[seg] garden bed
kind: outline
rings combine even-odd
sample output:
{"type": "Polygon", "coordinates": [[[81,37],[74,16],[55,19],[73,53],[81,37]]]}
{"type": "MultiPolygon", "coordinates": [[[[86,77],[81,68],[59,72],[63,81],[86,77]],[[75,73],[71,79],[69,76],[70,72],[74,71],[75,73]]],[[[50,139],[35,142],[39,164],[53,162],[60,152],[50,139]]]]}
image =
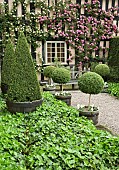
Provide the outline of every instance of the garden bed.
{"type": "Polygon", "coordinates": [[[79,117],[78,112],[75,108],[67,106],[65,103],[57,100],[49,93],[44,93],[43,95],[44,101],[41,107],[37,108],[37,111],[30,113],[25,114],[21,113],[11,114],[6,110],[4,101],[0,101],[1,110],[0,117],[1,122],[0,127],[0,154],[0,170],[9,169],[9,170],[16,169],[21,170],[30,169],[28,170],[37,169],[56,169],[60,170],[65,169],[69,170],[76,169],[74,170],[83,169],[89,170],[92,169],[107,169],[111,170],[114,169],[118,169],[119,161],[118,157],[119,153],[119,138],[112,135],[108,132],[96,129],[92,122],[83,117],[79,117]]]}

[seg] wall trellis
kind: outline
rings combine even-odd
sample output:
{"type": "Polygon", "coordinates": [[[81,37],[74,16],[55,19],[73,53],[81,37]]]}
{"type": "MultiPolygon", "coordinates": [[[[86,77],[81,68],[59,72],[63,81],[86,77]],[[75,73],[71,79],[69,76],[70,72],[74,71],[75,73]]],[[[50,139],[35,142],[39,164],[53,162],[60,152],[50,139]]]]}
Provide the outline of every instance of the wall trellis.
{"type": "MultiPolygon", "coordinates": [[[[11,17],[11,20],[15,18],[16,19],[15,22],[12,23],[12,22],[8,24],[8,27],[6,27],[6,32],[8,33],[14,29],[15,35],[13,33],[12,37],[16,39],[17,39],[18,35],[17,32],[19,28],[17,27],[21,27],[22,30],[23,28],[25,33],[26,31],[27,40],[28,38],[29,43],[31,43],[31,52],[33,56],[33,58],[37,57],[36,55],[37,49],[36,51],[37,47],[38,47],[36,42],[40,41],[45,40],[48,38],[48,35],[42,35],[47,28],[45,26],[44,28],[42,24],[36,26],[39,27],[39,31],[36,30],[34,24],[32,23],[35,23],[34,21],[36,21],[36,17],[39,15],[39,11],[42,13],[42,8],[44,8],[44,2],[40,2],[40,0],[28,0],[30,1],[22,0],[0,0],[0,3],[4,3],[5,1],[6,11],[12,9],[12,15],[8,17],[11,17]],[[34,35],[31,38],[30,34],[34,35]],[[39,8],[39,10],[37,10],[38,6],[39,8]],[[13,28],[14,26],[16,28],[13,28]],[[11,29],[12,27],[12,30],[9,29],[11,29]]],[[[108,8],[116,6],[116,5],[119,6],[119,0],[109,0],[111,1],[105,0],[100,0],[100,2],[101,8],[107,11],[108,8]]],[[[107,51],[106,53],[104,49],[102,52],[99,51],[95,53],[93,53],[94,57],[96,55],[102,55],[104,58],[107,57],[107,51]]],[[[103,47],[108,47],[109,45],[109,41],[104,40],[99,43],[99,47],[100,45],[103,47]]],[[[82,0],[84,1],[78,0],[72,0],[72,2],[82,5],[80,4],[87,2],[91,2],[91,0],[82,0]]],[[[114,22],[118,27],[119,29],[119,16],[115,16],[114,21],[114,22]]],[[[52,0],[46,0],[45,3],[48,4],[49,8],[49,11],[51,8],[52,0]]],[[[52,13],[48,12],[47,15],[52,15],[52,13]]],[[[118,36],[119,34],[118,32],[115,36],[118,36]]],[[[57,2],[58,1],[54,1],[55,5],[57,2]]],[[[64,25],[63,30],[65,30],[65,26],[64,25]]],[[[8,36],[7,34],[2,37],[7,36],[8,36]]],[[[83,12],[83,9],[82,11],[79,12],[83,12]]],[[[119,9],[118,12],[119,14],[119,9]]],[[[36,22],[37,25],[38,23],[36,22]]],[[[43,54],[41,54],[42,55],[43,57],[43,54]]],[[[42,53],[42,51],[40,52],[42,53]]]]}

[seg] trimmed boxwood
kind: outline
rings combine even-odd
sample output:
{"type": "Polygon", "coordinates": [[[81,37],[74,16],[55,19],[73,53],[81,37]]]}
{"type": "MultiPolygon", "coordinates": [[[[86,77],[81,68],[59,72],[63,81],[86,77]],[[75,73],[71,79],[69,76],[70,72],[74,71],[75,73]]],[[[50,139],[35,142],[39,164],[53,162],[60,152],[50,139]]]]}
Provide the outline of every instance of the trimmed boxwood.
{"type": "Polygon", "coordinates": [[[64,68],[57,68],[53,71],[52,78],[55,83],[63,84],[66,84],[71,78],[70,71],[64,68]]]}
{"type": "Polygon", "coordinates": [[[52,78],[52,74],[54,70],[56,67],[54,66],[48,66],[44,68],[43,73],[45,77],[52,78]]]}
{"type": "Polygon", "coordinates": [[[100,75],[104,78],[106,76],[110,74],[110,70],[108,65],[106,64],[99,64],[95,67],[94,71],[100,75]]]}
{"type": "Polygon", "coordinates": [[[14,72],[13,73],[13,69],[15,61],[15,56],[14,47],[10,39],[8,39],[8,41],[6,45],[5,52],[3,60],[1,75],[1,88],[3,93],[7,93],[7,90],[9,86],[11,80],[12,80],[14,72]]]}
{"type": "Polygon", "coordinates": [[[119,69],[119,37],[114,37],[116,38],[112,38],[110,41],[109,48],[108,61],[108,65],[112,67],[113,67],[117,66],[119,69]]]}
{"type": "Polygon", "coordinates": [[[101,92],[104,86],[104,81],[102,77],[98,74],[94,72],[88,72],[84,73],[81,77],[80,76],[78,82],[79,90],[83,92],[84,93],[90,94],[89,95],[89,100],[88,107],[90,108],[91,93],[92,94],[97,94],[101,92]]]}
{"type": "Polygon", "coordinates": [[[97,94],[101,92],[103,88],[104,84],[104,81],[102,77],[98,74],[94,72],[86,72],[88,73],[84,73],[81,77],[80,76],[78,81],[79,89],[80,90],[85,93],[92,94],[97,94]]]}
{"type": "Polygon", "coordinates": [[[110,74],[108,78],[109,81],[114,82],[118,82],[119,80],[119,37],[115,37],[110,40],[109,49],[108,60],[108,64],[110,68],[110,74]]]}
{"type": "Polygon", "coordinates": [[[15,54],[16,58],[16,62],[14,64],[14,68],[13,66],[11,71],[12,73],[12,79],[10,83],[10,86],[8,90],[8,100],[12,101],[21,102],[28,101],[32,101],[41,99],[40,89],[35,70],[35,67],[33,62],[32,57],[29,50],[28,44],[26,38],[23,33],[22,31],[19,36],[16,48],[15,54]]]}
{"type": "Polygon", "coordinates": [[[45,77],[49,78],[49,82],[47,83],[51,84],[51,82],[52,74],[56,67],[54,66],[48,66],[44,68],[43,73],[45,77]]]}
{"type": "Polygon", "coordinates": [[[119,67],[117,66],[112,66],[114,67],[110,67],[110,73],[108,77],[108,81],[113,82],[117,82],[118,84],[119,80],[119,67]]]}

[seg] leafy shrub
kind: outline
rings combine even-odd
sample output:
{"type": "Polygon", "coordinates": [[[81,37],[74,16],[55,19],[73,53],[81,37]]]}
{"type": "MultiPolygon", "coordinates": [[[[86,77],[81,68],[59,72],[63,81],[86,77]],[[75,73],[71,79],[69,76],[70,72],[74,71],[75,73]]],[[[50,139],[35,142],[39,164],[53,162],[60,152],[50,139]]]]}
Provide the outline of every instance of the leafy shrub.
{"type": "Polygon", "coordinates": [[[119,97],[119,83],[108,83],[108,93],[112,95],[117,97],[118,99],[119,97]]]}
{"type": "Polygon", "coordinates": [[[64,68],[57,68],[53,71],[52,78],[55,83],[63,84],[67,83],[70,79],[71,78],[70,71],[64,68]]]}
{"type": "Polygon", "coordinates": [[[44,68],[43,73],[45,77],[52,78],[52,74],[56,67],[54,66],[48,66],[44,68]]]}
{"type": "Polygon", "coordinates": [[[92,122],[84,118],[78,116],[78,112],[74,107],[69,107],[63,102],[55,100],[53,96],[48,93],[43,93],[44,101],[41,107],[36,109],[38,110],[34,112],[27,114],[15,113],[17,114],[12,115],[4,109],[0,115],[1,124],[0,125],[0,136],[1,134],[0,143],[0,151],[1,155],[0,164],[0,170],[8,169],[12,170],[13,169],[25,170],[26,169],[32,170],[37,169],[45,169],[58,170],[62,169],[71,170],[75,169],[76,170],[83,169],[88,170],[93,169],[98,170],[102,169],[109,170],[118,170],[119,160],[118,158],[119,152],[118,148],[119,144],[119,137],[112,136],[109,132],[98,130],[96,128],[92,123],[92,122]]]}
{"type": "Polygon", "coordinates": [[[110,67],[110,73],[108,77],[108,81],[113,82],[119,82],[119,67],[115,66],[116,67],[110,67]]]}
{"type": "Polygon", "coordinates": [[[92,72],[86,72],[88,73],[84,73],[81,77],[80,76],[78,81],[79,89],[80,90],[85,93],[92,94],[97,94],[101,92],[103,88],[104,84],[104,80],[103,79],[99,74],[92,72]]]}
{"type": "Polygon", "coordinates": [[[13,73],[13,68],[15,61],[15,54],[13,45],[10,39],[8,39],[8,41],[6,45],[5,52],[3,60],[3,62],[1,76],[1,83],[2,87],[1,88],[3,93],[7,93],[7,88],[9,88],[10,81],[12,80],[14,72],[13,73]],[[5,85],[7,86],[5,91],[4,87],[5,85]]]}
{"type": "Polygon", "coordinates": [[[26,101],[30,101],[37,100],[41,99],[41,97],[39,85],[36,74],[35,69],[31,55],[29,49],[27,41],[23,33],[20,33],[17,44],[15,54],[16,58],[16,62],[12,68],[12,79],[10,83],[10,86],[8,90],[8,100],[15,101],[13,100],[21,102],[26,101]]]}
{"type": "Polygon", "coordinates": [[[116,38],[112,38],[110,41],[109,48],[108,61],[108,65],[111,67],[115,67],[115,66],[119,68],[119,37],[114,37],[116,38]]]}
{"type": "Polygon", "coordinates": [[[110,74],[110,70],[108,65],[104,64],[99,64],[95,67],[94,71],[103,77],[103,78],[110,74]]]}

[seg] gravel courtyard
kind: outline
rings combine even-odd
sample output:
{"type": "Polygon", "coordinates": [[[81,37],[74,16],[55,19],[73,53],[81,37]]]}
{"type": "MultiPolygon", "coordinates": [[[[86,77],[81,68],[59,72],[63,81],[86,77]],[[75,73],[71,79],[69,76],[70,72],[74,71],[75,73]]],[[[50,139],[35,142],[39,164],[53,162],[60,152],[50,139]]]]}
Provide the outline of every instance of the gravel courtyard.
{"type": "MultiPolygon", "coordinates": [[[[91,97],[91,104],[95,104],[94,105],[99,107],[99,118],[98,122],[99,125],[103,125],[108,128],[113,132],[119,135],[119,100],[114,97],[113,97],[106,93],[99,93],[101,94],[93,95],[91,97]]],[[[71,105],[75,107],[77,107],[77,104],[86,105],[87,105],[88,101],[88,96],[90,95],[86,94],[85,94],[79,91],[73,91],[71,92],[72,96],[72,101],[71,105]]]]}

